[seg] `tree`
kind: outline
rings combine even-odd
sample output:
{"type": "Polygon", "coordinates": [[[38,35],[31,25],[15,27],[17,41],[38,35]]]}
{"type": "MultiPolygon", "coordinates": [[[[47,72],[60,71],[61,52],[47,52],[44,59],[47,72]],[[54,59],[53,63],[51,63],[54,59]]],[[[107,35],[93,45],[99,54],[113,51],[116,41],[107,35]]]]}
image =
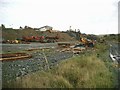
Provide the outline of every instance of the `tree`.
{"type": "Polygon", "coordinates": [[[19,29],[22,30],[23,29],[20,25],[19,29]]]}
{"type": "Polygon", "coordinates": [[[5,25],[3,24],[1,24],[2,30],[5,29],[5,25]]]}
{"type": "Polygon", "coordinates": [[[22,29],[21,25],[19,28],[22,29]]]}
{"type": "Polygon", "coordinates": [[[25,26],[24,29],[27,29],[28,27],[29,26],[25,26]]]}

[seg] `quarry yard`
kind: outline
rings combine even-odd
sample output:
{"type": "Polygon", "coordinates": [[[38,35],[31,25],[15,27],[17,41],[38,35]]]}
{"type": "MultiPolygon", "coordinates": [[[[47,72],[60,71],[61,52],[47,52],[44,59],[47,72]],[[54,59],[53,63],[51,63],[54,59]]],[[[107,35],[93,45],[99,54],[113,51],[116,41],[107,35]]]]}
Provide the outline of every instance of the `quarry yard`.
{"type": "Polygon", "coordinates": [[[117,67],[119,63],[114,63],[114,59],[115,59],[119,62],[119,52],[117,52],[117,45],[114,45],[114,41],[112,44],[112,40],[117,41],[117,35],[106,35],[102,36],[90,34],[81,33],[80,31],[73,31],[69,30],[65,32],[57,31],[54,30],[38,31],[32,28],[25,28],[22,30],[13,29],[5,28],[2,33],[3,38],[1,40],[0,48],[2,48],[2,52],[0,52],[0,60],[2,71],[2,86],[6,88],[7,87],[34,87],[34,84],[37,88],[41,86],[44,87],[85,87],[86,83],[90,84],[86,87],[118,87],[117,79],[118,71],[117,73],[118,69],[117,67]],[[37,79],[33,82],[33,78],[37,79]],[[101,83],[101,78],[103,82],[105,83],[101,83]],[[43,78],[43,82],[41,82],[42,80],[43,78]],[[35,83],[40,82],[37,84],[35,83]],[[112,46],[109,45],[111,44],[112,46]],[[47,79],[45,78],[48,77],[47,79]]]}

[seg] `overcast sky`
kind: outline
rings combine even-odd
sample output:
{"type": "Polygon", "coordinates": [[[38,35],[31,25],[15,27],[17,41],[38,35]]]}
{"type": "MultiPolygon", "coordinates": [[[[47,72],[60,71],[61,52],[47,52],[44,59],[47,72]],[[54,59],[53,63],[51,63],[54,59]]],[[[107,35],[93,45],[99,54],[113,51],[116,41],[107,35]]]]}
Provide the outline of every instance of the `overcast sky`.
{"type": "Polygon", "coordinates": [[[5,24],[6,28],[7,27],[19,28],[20,26],[24,27],[26,25],[33,27],[41,27],[47,25],[52,26],[54,29],[64,31],[69,29],[69,26],[72,26],[72,29],[80,29],[82,33],[104,34],[113,33],[118,33],[118,1],[120,0],[0,0],[0,24],[5,24]]]}

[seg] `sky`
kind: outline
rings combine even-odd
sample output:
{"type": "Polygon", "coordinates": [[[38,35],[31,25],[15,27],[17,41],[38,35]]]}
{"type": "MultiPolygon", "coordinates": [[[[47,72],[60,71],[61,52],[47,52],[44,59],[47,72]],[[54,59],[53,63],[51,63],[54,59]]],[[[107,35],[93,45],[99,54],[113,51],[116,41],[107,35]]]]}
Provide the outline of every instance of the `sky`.
{"type": "Polygon", "coordinates": [[[47,25],[54,27],[52,28],[56,30],[64,31],[68,30],[71,25],[72,30],[77,29],[81,29],[79,30],[83,33],[92,34],[114,34],[118,33],[118,4],[119,0],[0,0],[0,24],[4,24],[6,27],[19,28],[20,26],[24,27],[26,25],[35,28],[37,28],[47,25]]]}

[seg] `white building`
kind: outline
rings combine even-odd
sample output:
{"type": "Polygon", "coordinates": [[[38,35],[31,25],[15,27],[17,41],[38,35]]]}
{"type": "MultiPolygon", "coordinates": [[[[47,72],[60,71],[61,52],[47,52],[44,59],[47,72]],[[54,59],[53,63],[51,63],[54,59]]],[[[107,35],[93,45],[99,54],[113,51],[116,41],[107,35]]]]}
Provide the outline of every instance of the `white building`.
{"type": "Polygon", "coordinates": [[[41,31],[52,30],[54,28],[50,26],[45,25],[47,26],[44,26],[40,28],[39,27],[39,31],[41,31]]]}

